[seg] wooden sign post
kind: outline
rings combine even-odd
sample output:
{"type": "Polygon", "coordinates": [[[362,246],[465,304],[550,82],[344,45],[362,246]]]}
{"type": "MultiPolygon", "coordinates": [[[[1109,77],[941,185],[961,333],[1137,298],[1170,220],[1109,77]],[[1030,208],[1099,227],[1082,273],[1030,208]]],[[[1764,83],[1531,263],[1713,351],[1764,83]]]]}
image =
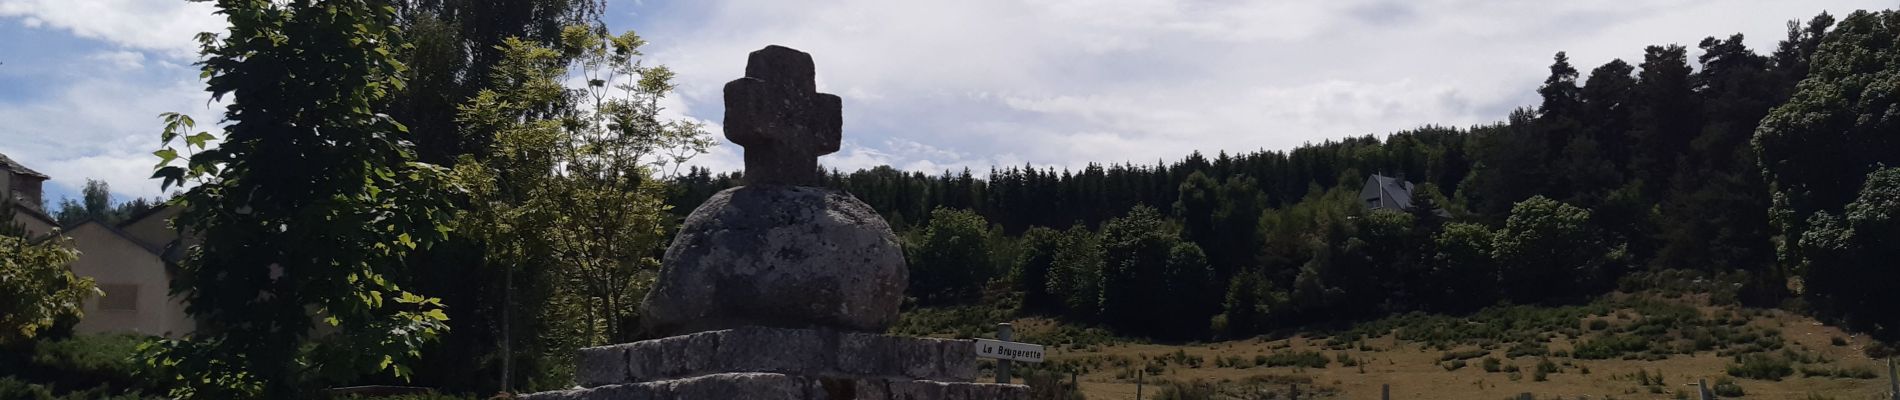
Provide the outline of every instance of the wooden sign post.
{"type": "Polygon", "coordinates": [[[1040,345],[1008,341],[1013,339],[1013,329],[1010,323],[1000,323],[997,340],[983,339],[975,339],[975,349],[977,357],[994,359],[998,360],[997,369],[997,383],[1010,383],[1009,368],[1012,361],[1019,361],[1033,363],[1039,363],[1043,361],[1044,353],[1044,347],[1040,345]]]}

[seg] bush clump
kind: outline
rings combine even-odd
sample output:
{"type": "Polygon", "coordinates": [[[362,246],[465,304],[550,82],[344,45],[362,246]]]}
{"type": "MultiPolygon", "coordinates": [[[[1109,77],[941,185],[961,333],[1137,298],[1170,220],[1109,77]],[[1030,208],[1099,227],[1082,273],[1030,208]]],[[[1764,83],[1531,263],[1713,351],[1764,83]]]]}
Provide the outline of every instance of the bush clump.
{"type": "Polygon", "coordinates": [[[1617,358],[1627,354],[1639,353],[1648,350],[1651,345],[1650,341],[1638,336],[1617,334],[1600,337],[1584,341],[1578,344],[1572,353],[1573,357],[1580,359],[1593,359],[1597,360],[1617,358]]]}
{"type": "Polygon", "coordinates": [[[1794,373],[1794,369],[1788,360],[1768,355],[1754,354],[1736,355],[1734,361],[1727,368],[1727,374],[1739,378],[1777,381],[1794,373]]]}
{"type": "Polygon", "coordinates": [[[1734,380],[1727,377],[1719,377],[1712,386],[1711,390],[1715,395],[1723,397],[1741,397],[1745,395],[1745,391],[1734,380]]]}
{"type": "Polygon", "coordinates": [[[1492,357],[1485,357],[1481,363],[1483,370],[1489,373],[1494,373],[1502,371],[1502,364],[1499,359],[1492,357]]]}
{"type": "Polygon", "coordinates": [[[1257,365],[1269,367],[1277,367],[1292,366],[1314,368],[1326,368],[1332,361],[1322,353],[1315,351],[1302,351],[1300,352],[1278,352],[1268,355],[1256,356],[1255,360],[1257,365]]]}

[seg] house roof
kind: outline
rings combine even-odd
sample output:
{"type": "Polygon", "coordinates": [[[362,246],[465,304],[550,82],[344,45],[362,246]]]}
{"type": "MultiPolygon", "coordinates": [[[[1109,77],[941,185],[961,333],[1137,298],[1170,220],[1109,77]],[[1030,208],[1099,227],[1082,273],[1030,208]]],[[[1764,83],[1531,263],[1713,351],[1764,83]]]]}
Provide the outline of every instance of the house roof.
{"type": "Polygon", "coordinates": [[[158,204],[137,214],[131,215],[123,221],[118,224],[119,227],[125,227],[137,223],[146,218],[160,213],[172,207],[169,201],[158,204]]]}
{"type": "Polygon", "coordinates": [[[165,252],[162,247],[156,247],[152,244],[140,240],[121,229],[112,225],[103,223],[96,220],[89,220],[72,227],[69,231],[75,231],[89,225],[95,225],[136,246],[147,251],[156,256],[163,258],[165,252]]]}
{"type": "Polygon", "coordinates": [[[1413,184],[1398,178],[1374,174],[1368,181],[1368,185],[1374,185],[1377,189],[1377,196],[1381,200],[1381,208],[1407,209],[1411,207],[1412,191],[1416,188],[1413,184]]]}
{"type": "Polygon", "coordinates": [[[17,174],[19,174],[36,177],[43,179],[50,179],[50,177],[36,171],[32,170],[4,155],[0,153],[0,168],[4,168],[12,171],[17,174]]]}
{"type": "Polygon", "coordinates": [[[12,206],[17,209],[22,211],[27,215],[43,221],[50,225],[57,227],[59,224],[55,218],[41,210],[38,205],[31,204],[23,199],[14,199],[12,206]]]}

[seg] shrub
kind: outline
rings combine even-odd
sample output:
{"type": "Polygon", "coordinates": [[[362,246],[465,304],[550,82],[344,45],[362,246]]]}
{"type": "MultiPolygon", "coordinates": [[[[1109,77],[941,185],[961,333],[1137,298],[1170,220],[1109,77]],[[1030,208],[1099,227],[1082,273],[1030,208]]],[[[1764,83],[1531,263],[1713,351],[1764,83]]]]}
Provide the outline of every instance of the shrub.
{"type": "Polygon", "coordinates": [[[1467,350],[1463,351],[1447,352],[1442,354],[1439,360],[1441,361],[1464,360],[1486,356],[1490,352],[1482,350],[1467,350]]]}
{"type": "Polygon", "coordinates": [[[1084,400],[1083,395],[1074,387],[1064,380],[1062,374],[1051,371],[1039,371],[1033,370],[1024,375],[1024,383],[1030,387],[1030,400],[1084,400]]]}
{"type": "Polygon", "coordinates": [[[1342,352],[1336,354],[1335,360],[1345,367],[1353,367],[1360,366],[1364,362],[1350,356],[1349,354],[1342,352]]]}
{"type": "Polygon", "coordinates": [[[1162,386],[1155,398],[1157,400],[1211,400],[1216,398],[1217,393],[1215,389],[1212,385],[1200,382],[1186,383],[1170,383],[1162,386]]]}
{"type": "Polygon", "coordinates": [[[1500,372],[1502,369],[1502,365],[1499,359],[1491,357],[1485,357],[1481,363],[1482,367],[1486,372],[1493,373],[1500,372]]]}
{"type": "Polygon", "coordinates": [[[1560,372],[1559,367],[1548,359],[1541,359],[1535,368],[1541,373],[1555,373],[1560,372]]]}
{"type": "Polygon", "coordinates": [[[1831,377],[1851,379],[1874,379],[1879,377],[1875,371],[1864,366],[1844,367],[1836,369],[1831,369],[1819,366],[1803,365],[1797,369],[1803,377],[1831,377]]]}
{"type": "Polygon", "coordinates": [[[1716,395],[1724,397],[1741,397],[1745,395],[1745,390],[1728,377],[1719,377],[1711,387],[1711,391],[1716,395]]]}
{"type": "Polygon", "coordinates": [[[1270,367],[1293,366],[1315,368],[1326,368],[1332,361],[1321,353],[1314,351],[1304,351],[1300,352],[1278,352],[1268,355],[1256,356],[1256,363],[1270,367]]]}
{"type": "Polygon", "coordinates": [[[1531,356],[1543,356],[1549,353],[1547,346],[1541,343],[1523,342],[1516,345],[1509,349],[1506,354],[1507,358],[1513,358],[1531,356]]]}
{"type": "Polygon", "coordinates": [[[1463,368],[1467,366],[1467,362],[1463,360],[1451,360],[1443,363],[1442,367],[1447,371],[1454,371],[1463,368]]]}
{"type": "MultiPolygon", "coordinates": [[[[22,351],[0,356],[0,376],[8,376],[25,385],[14,388],[39,387],[47,390],[50,395],[62,395],[55,398],[92,399],[124,395],[136,398],[153,389],[148,380],[136,375],[141,366],[132,359],[145,337],[123,334],[79,335],[59,340],[43,340],[26,347],[22,351]]],[[[15,398],[38,399],[37,395],[16,394],[0,395],[0,399],[15,398]]]]}
{"type": "Polygon", "coordinates": [[[1588,328],[1593,331],[1601,331],[1609,328],[1609,323],[1607,320],[1598,319],[1588,322],[1588,328]]]}
{"type": "Polygon", "coordinates": [[[1857,366],[1853,367],[1844,367],[1836,370],[1834,376],[1842,378],[1857,379],[1875,379],[1879,377],[1874,371],[1864,366],[1857,366]]]}
{"type": "Polygon", "coordinates": [[[1742,378],[1762,380],[1773,380],[1777,381],[1794,373],[1793,369],[1788,360],[1766,355],[1754,354],[1736,355],[1735,362],[1727,366],[1727,373],[1732,376],[1742,378]]]}
{"type": "Polygon", "coordinates": [[[1572,354],[1577,359],[1607,359],[1616,358],[1628,353],[1636,353],[1648,350],[1651,342],[1641,337],[1622,334],[1613,334],[1584,341],[1578,344],[1572,354]]]}

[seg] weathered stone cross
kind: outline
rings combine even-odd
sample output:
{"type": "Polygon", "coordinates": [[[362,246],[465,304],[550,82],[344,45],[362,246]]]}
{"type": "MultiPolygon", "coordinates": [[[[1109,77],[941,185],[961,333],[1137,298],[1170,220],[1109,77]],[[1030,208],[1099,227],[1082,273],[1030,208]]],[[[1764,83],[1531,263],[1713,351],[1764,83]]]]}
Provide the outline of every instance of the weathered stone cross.
{"type": "Polygon", "coordinates": [[[816,185],[820,176],[816,158],[839,150],[841,131],[841,100],[838,96],[815,92],[813,60],[809,54],[781,46],[773,45],[750,53],[745,76],[730,82],[724,87],[725,104],[724,129],[728,140],[746,148],[744,153],[745,167],[744,177],[749,185],[816,185]]]}

